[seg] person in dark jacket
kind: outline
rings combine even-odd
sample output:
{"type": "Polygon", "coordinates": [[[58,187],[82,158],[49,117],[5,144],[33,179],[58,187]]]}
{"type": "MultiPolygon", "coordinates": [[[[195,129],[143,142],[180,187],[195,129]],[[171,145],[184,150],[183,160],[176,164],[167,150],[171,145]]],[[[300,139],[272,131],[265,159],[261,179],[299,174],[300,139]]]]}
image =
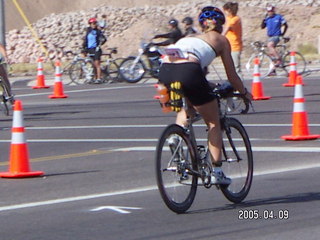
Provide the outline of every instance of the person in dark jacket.
{"type": "Polygon", "coordinates": [[[182,33],[179,27],[178,26],[178,22],[176,19],[172,19],[167,23],[169,24],[169,28],[171,28],[171,31],[167,33],[154,36],[154,39],[161,38],[166,38],[168,39],[162,42],[156,43],[155,44],[155,45],[160,46],[165,46],[176,43],[179,39],[183,37],[182,33]]]}
{"type": "Polygon", "coordinates": [[[92,56],[96,70],[96,74],[95,78],[94,83],[100,83],[101,81],[101,68],[100,68],[102,49],[101,51],[101,46],[106,42],[106,38],[105,37],[100,29],[98,29],[97,20],[96,18],[90,18],[88,22],[89,26],[86,33],[84,40],[83,47],[86,53],[92,55],[92,56]]]}
{"type": "Polygon", "coordinates": [[[190,17],[189,16],[185,17],[182,21],[182,23],[186,24],[185,25],[185,31],[184,36],[187,36],[192,35],[197,33],[197,32],[193,27],[193,19],[190,17]]]}

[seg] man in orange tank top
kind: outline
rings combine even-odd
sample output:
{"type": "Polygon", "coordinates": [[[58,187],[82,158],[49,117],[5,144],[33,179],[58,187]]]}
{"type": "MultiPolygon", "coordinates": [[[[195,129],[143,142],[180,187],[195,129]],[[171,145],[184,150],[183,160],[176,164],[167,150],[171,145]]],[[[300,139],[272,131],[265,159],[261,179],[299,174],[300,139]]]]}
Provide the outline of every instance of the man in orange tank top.
{"type": "Polygon", "coordinates": [[[242,77],[241,68],[241,54],[243,45],[242,42],[242,27],[241,20],[239,16],[237,16],[238,8],[238,3],[234,2],[227,2],[223,7],[224,10],[226,14],[226,25],[224,29],[223,33],[229,41],[229,42],[231,46],[231,53],[234,64],[237,72],[240,77],[242,77]]]}

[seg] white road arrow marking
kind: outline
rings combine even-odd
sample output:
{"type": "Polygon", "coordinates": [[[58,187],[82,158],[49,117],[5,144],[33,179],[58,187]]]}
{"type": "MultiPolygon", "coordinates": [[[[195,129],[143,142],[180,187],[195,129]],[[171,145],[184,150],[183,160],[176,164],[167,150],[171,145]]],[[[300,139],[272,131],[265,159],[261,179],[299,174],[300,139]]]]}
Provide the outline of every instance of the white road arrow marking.
{"type": "Polygon", "coordinates": [[[128,214],[132,212],[126,210],[137,210],[142,208],[134,207],[117,206],[100,206],[102,207],[98,207],[90,210],[91,211],[99,211],[107,209],[118,212],[119,213],[124,214],[128,214]]]}

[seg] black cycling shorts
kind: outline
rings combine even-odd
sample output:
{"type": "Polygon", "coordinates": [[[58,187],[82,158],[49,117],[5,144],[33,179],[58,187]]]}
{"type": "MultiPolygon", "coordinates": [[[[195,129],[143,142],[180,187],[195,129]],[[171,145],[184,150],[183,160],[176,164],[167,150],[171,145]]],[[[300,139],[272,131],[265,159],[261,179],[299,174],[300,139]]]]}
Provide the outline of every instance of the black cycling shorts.
{"type": "Polygon", "coordinates": [[[87,53],[91,55],[92,53],[92,56],[91,56],[93,60],[101,60],[102,51],[100,48],[97,52],[96,49],[97,48],[89,48],[88,50],[87,48],[87,53]]]}
{"type": "Polygon", "coordinates": [[[216,98],[214,94],[212,94],[212,89],[209,85],[208,81],[206,79],[200,64],[192,62],[185,63],[163,63],[160,68],[159,77],[159,81],[169,88],[170,83],[178,81],[182,83],[182,90],[185,97],[195,106],[202,105],[211,101],[216,98]]]}

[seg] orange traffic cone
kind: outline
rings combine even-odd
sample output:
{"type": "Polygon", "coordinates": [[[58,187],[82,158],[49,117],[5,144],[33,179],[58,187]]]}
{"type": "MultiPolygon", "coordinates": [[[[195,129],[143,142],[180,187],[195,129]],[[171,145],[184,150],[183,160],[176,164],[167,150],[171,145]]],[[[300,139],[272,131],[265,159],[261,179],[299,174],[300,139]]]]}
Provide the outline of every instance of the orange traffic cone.
{"type": "Polygon", "coordinates": [[[28,150],[24,134],[24,127],[23,118],[22,105],[20,100],[16,100],[14,106],[13,120],[12,133],[11,147],[10,151],[9,172],[4,172],[0,173],[0,177],[7,178],[14,178],[33,177],[40,176],[44,174],[43,172],[39,171],[30,171],[29,162],[28,150]]]}
{"type": "Polygon", "coordinates": [[[260,76],[261,76],[259,67],[260,63],[260,62],[259,58],[255,58],[254,61],[254,70],[253,75],[252,90],[253,100],[266,100],[272,98],[269,96],[264,96],[263,90],[263,86],[261,81],[260,80],[260,76]]]}
{"type": "Polygon", "coordinates": [[[43,73],[43,59],[40,57],[39,59],[38,57],[37,73],[37,79],[36,79],[37,81],[36,86],[32,87],[34,89],[49,88],[49,86],[46,86],[45,83],[45,77],[43,73]]]}
{"type": "Polygon", "coordinates": [[[291,87],[295,86],[295,84],[297,76],[297,72],[296,68],[297,64],[295,58],[295,52],[291,52],[290,55],[290,70],[288,78],[288,83],[284,83],[283,86],[287,87],[291,87]]]}
{"type": "Polygon", "coordinates": [[[62,82],[61,77],[62,76],[60,68],[61,68],[61,63],[60,61],[56,61],[55,66],[56,66],[55,73],[55,77],[54,90],[53,95],[51,95],[48,97],[52,99],[57,98],[67,98],[68,96],[64,94],[63,90],[63,86],[62,82]]]}
{"type": "Polygon", "coordinates": [[[320,135],[309,135],[308,118],[307,113],[304,106],[305,100],[302,89],[302,77],[298,75],[295,87],[294,104],[293,108],[292,127],[292,135],[286,135],[281,137],[282,139],[289,140],[311,140],[316,139],[320,137],[320,135]]]}

